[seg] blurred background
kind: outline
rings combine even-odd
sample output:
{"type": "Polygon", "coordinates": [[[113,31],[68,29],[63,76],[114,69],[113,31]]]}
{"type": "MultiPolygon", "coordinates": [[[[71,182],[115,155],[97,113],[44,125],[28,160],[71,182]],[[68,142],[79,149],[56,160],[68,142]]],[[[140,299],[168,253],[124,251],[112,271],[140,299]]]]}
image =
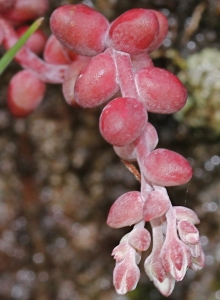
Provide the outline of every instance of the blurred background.
{"type": "MultiPolygon", "coordinates": [[[[122,194],[128,191],[139,189],[139,184],[113,151],[112,147],[101,138],[98,128],[98,120],[101,108],[91,109],[71,108],[64,101],[60,85],[49,85],[44,102],[32,115],[25,119],[16,119],[11,116],[6,105],[7,86],[12,75],[21,68],[14,61],[1,78],[0,109],[0,300],[140,300],[144,299],[157,300],[164,299],[146,276],[142,267],[144,256],[140,264],[142,272],[141,279],[136,290],[122,297],[115,293],[112,283],[112,275],[114,263],[111,253],[121,238],[129,229],[111,229],[105,223],[110,205],[122,194]]],[[[151,55],[156,66],[165,68],[179,76],[189,90],[189,100],[183,111],[175,115],[150,115],[150,121],[157,129],[160,141],[158,146],[176,151],[186,157],[194,168],[194,176],[188,185],[167,189],[173,205],[181,205],[195,210],[201,221],[199,225],[201,240],[206,256],[206,264],[203,270],[196,273],[190,269],[182,282],[177,283],[173,292],[167,299],[204,300],[220,300],[220,120],[220,0],[199,1],[195,0],[93,0],[93,6],[111,21],[128,9],[139,7],[160,10],[166,15],[169,21],[169,32],[162,47],[151,55]]],[[[43,25],[46,35],[50,35],[49,16],[53,10],[60,5],[69,3],[76,4],[82,1],[68,1],[50,0],[50,9],[47,14],[43,25]]]]}

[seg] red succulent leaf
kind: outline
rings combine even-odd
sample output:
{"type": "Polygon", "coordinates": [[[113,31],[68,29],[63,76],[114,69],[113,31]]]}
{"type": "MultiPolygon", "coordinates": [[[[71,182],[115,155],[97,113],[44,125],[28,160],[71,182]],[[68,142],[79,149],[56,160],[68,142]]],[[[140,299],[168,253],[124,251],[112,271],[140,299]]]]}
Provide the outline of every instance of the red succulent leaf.
{"type": "Polygon", "coordinates": [[[168,210],[170,206],[170,202],[169,198],[166,194],[161,191],[157,190],[153,190],[155,191],[150,192],[147,198],[144,203],[144,209],[143,207],[144,213],[144,220],[146,221],[150,221],[151,219],[160,217],[164,215],[168,210]]]}
{"type": "Polygon", "coordinates": [[[75,83],[75,97],[76,101],[80,106],[85,107],[94,107],[99,105],[105,102],[111,98],[119,89],[116,76],[116,70],[113,58],[109,53],[105,52],[98,55],[92,58],[89,64],[83,69],[75,83]]]}
{"type": "Polygon", "coordinates": [[[147,111],[155,113],[159,113],[168,114],[175,112],[181,109],[185,105],[187,98],[187,91],[184,86],[178,78],[174,75],[166,70],[160,68],[152,67],[141,69],[136,75],[136,83],[138,87],[140,99],[145,105],[147,111]]]}
{"type": "Polygon", "coordinates": [[[105,38],[109,27],[109,23],[107,19],[102,15],[98,12],[86,5],[82,4],[72,5],[62,5],[56,9],[51,16],[50,23],[51,29],[53,33],[58,39],[62,44],[71,50],[76,52],[82,55],[89,56],[94,56],[102,52],[105,48],[105,38]]]}
{"type": "Polygon", "coordinates": [[[8,89],[8,97],[7,102],[10,110],[12,114],[16,117],[25,117],[36,109],[40,104],[43,99],[45,93],[46,87],[45,83],[38,78],[31,70],[27,70],[20,71],[12,77],[8,89]]]}
{"type": "Polygon", "coordinates": [[[65,73],[65,75],[62,87],[63,94],[65,99],[68,104],[74,106],[78,106],[78,104],[75,99],[74,89],[75,85],[75,83],[82,69],[90,62],[91,58],[89,57],[78,55],[74,58],[76,59],[70,64],[69,65],[65,73]]]}
{"type": "Polygon", "coordinates": [[[131,143],[139,137],[144,130],[147,123],[148,116],[143,104],[135,98],[127,97],[120,97],[116,98],[107,104],[103,110],[99,122],[99,128],[101,133],[105,140],[113,145],[119,146],[123,146],[127,145],[131,143]]]}
{"type": "Polygon", "coordinates": [[[143,201],[140,192],[134,191],[132,191],[124,194],[117,199],[111,207],[107,220],[107,223],[110,227],[117,228],[128,226],[132,225],[140,221],[143,217],[143,201]]]}
{"type": "Polygon", "coordinates": [[[165,149],[160,148],[153,151],[148,155],[144,161],[143,168],[144,175],[146,179],[153,183],[157,185],[164,186],[172,186],[184,184],[190,180],[192,176],[192,169],[190,165],[186,159],[178,153],[165,149]]]}
{"type": "Polygon", "coordinates": [[[44,59],[47,63],[54,64],[70,64],[71,62],[70,57],[69,59],[68,53],[64,46],[60,43],[53,33],[48,39],[45,46],[43,55],[44,59]]]}
{"type": "Polygon", "coordinates": [[[157,38],[159,30],[159,25],[158,20],[156,16],[152,11],[144,9],[133,9],[126,12],[113,21],[110,27],[109,32],[109,45],[116,49],[120,51],[125,52],[136,55],[144,52],[155,39],[157,38]]]}
{"type": "Polygon", "coordinates": [[[166,17],[162,13],[158,11],[152,10],[152,12],[156,15],[159,25],[159,33],[158,35],[152,43],[148,48],[148,53],[153,51],[160,47],[160,46],[163,42],[168,32],[168,21],[166,17]]]}

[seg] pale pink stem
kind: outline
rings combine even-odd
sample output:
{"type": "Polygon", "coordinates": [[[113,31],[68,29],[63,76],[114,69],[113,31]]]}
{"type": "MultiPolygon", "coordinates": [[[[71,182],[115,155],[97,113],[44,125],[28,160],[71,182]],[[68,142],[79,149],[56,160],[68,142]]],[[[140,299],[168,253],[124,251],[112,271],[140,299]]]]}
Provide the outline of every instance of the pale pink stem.
{"type": "Polygon", "coordinates": [[[169,210],[168,210],[166,214],[167,224],[167,239],[171,238],[172,240],[174,237],[179,238],[177,237],[176,224],[177,226],[176,221],[176,213],[172,206],[173,205],[171,205],[169,210]]]}
{"type": "Polygon", "coordinates": [[[135,224],[133,228],[133,230],[136,228],[144,228],[145,227],[145,223],[144,220],[141,220],[141,221],[135,224]]]}
{"type": "MultiPolygon", "coordinates": [[[[117,76],[122,96],[125,97],[131,97],[139,99],[137,88],[134,77],[133,64],[132,66],[131,56],[127,53],[126,53],[109,48],[107,51],[111,51],[113,56],[117,71],[117,76]]],[[[142,134],[134,143],[137,159],[140,168],[141,178],[141,192],[144,199],[146,199],[149,193],[152,189],[151,185],[147,182],[142,173],[142,168],[141,168],[143,161],[144,157],[146,157],[150,152],[150,150],[144,134],[142,134]]],[[[145,56],[141,56],[137,59],[139,59],[139,64],[144,61],[145,56]]],[[[151,64],[150,63],[148,58],[148,60],[147,65],[151,64]]]]}
{"type": "Polygon", "coordinates": [[[144,202],[147,198],[149,193],[153,190],[152,186],[145,178],[142,171],[142,166],[144,158],[150,153],[150,150],[148,144],[146,140],[146,136],[144,133],[134,142],[136,155],[138,164],[140,169],[141,179],[141,194],[144,200],[144,202]]]}
{"type": "Polygon", "coordinates": [[[152,236],[153,243],[153,247],[152,252],[154,252],[158,249],[161,249],[163,245],[164,241],[163,231],[162,229],[162,225],[163,223],[161,218],[155,218],[150,221],[150,224],[152,228],[152,232],[153,238],[152,236]]]}
{"type": "Polygon", "coordinates": [[[145,52],[143,53],[138,55],[132,56],[131,57],[133,72],[136,72],[144,68],[151,67],[153,67],[154,66],[152,60],[149,55],[149,54],[145,52]]]}
{"type": "Polygon", "coordinates": [[[143,164],[145,157],[147,157],[150,152],[151,152],[149,147],[148,145],[148,141],[146,140],[146,136],[144,132],[133,142],[133,143],[135,147],[135,151],[137,159],[137,161],[141,169],[141,165],[143,164]]]}
{"type": "MultiPolygon", "coordinates": [[[[42,60],[25,46],[23,46],[20,51],[16,54],[15,59],[22,67],[26,69],[30,69],[43,81],[50,83],[63,83],[65,72],[68,66],[66,65],[55,65],[49,64],[42,60]]],[[[16,33],[13,28],[4,18],[0,17],[0,26],[3,30],[5,35],[3,42],[4,47],[8,50],[17,42],[18,38],[16,33]]]]}
{"type": "Polygon", "coordinates": [[[134,98],[139,99],[136,86],[135,83],[134,76],[132,68],[131,58],[129,54],[123,52],[117,51],[113,49],[113,57],[115,62],[120,89],[123,97],[130,97],[134,98]]]}

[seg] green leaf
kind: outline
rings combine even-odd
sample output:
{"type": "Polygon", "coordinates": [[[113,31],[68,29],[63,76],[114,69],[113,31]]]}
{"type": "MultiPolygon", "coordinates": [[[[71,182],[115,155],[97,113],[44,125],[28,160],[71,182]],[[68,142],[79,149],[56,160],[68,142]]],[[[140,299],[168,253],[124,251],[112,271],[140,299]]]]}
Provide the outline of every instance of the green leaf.
{"type": "Polygon", "coordinates": [[[44,19],[42,16],[41,18],[37,19],[29,28],[21,37],[13,47],[6,52],[0,60],[0,76],[3,72],[13,59],[16,54],[26,42],[33,33],[39,28],[42,23],[44,19]]]}

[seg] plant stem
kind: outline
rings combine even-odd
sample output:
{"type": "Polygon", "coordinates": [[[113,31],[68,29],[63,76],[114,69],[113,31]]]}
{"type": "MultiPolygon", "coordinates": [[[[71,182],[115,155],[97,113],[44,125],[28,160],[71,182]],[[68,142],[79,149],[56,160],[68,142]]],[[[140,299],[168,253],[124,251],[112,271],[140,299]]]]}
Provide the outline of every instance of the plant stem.
{"type": "Polygon", "coordinates": [[[44,19],[42,16],[41,18],[37,19],[29,28],[21,37],[12,48],[8,50],[0,60],[0,76],[3,72],[13,59],[16,54],[26,42],[35,31],[39,28],[42,23],[44,19]]]}

